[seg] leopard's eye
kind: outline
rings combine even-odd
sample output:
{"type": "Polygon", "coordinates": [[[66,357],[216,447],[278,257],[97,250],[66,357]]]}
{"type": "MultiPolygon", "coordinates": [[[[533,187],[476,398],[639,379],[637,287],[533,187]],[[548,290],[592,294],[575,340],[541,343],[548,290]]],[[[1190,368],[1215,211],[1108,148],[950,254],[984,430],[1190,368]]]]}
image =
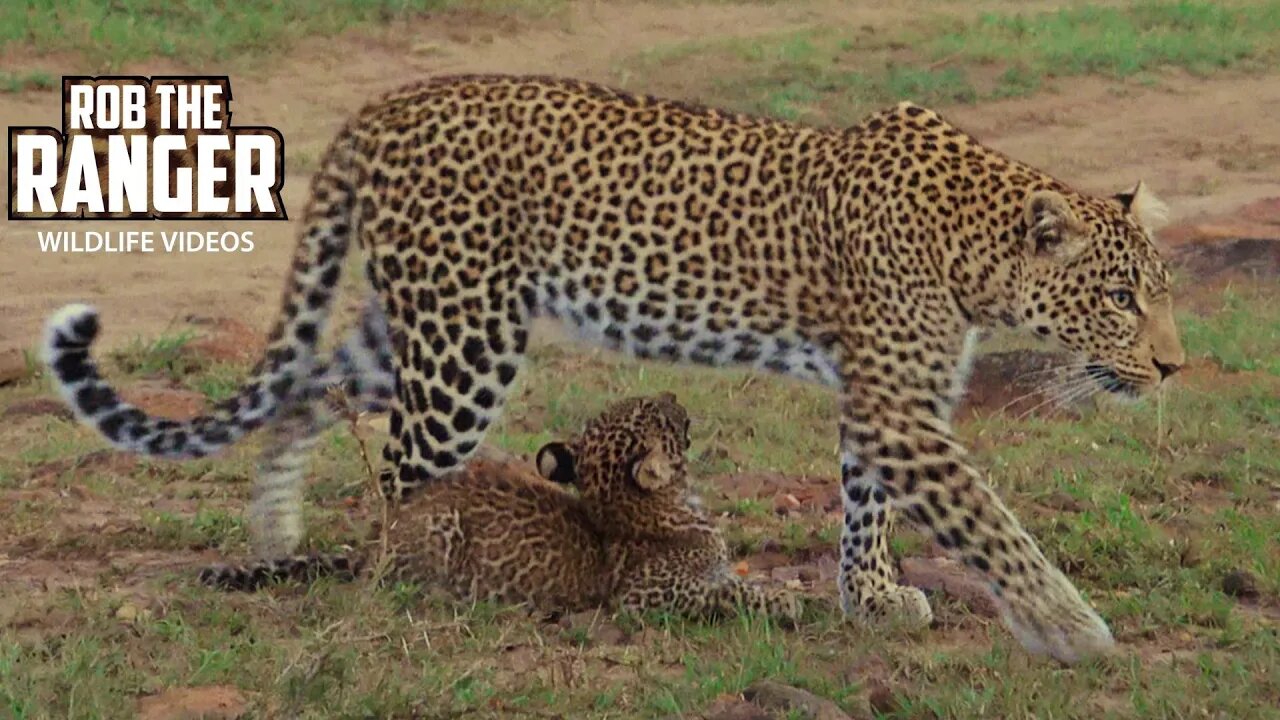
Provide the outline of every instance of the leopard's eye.
{"type": "Polygon", "coordinates": [[[1131,291],[1124,289],[1118,289],[1110,292],[1109,295],[1116,306],[1123,310],[1133,312],[1137,310],[1136,298],[1131,291]]]}

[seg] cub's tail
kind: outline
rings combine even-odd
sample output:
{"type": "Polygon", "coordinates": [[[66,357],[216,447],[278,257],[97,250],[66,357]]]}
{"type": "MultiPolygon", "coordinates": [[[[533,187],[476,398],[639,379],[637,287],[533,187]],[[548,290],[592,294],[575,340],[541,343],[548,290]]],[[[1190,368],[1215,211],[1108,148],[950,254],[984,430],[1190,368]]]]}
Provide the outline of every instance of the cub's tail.
{"type": "Polygon", "coordinates": [[[352,179],[349,131],[343,131],[330,149],[312,184],[312,201],[307,209],[282,302],[282,309],[263,357],[252,378],[235,396],[215,407],[211,413],[185,421],[152,417],[122,400],[102,378],[88,351],[101,329],[97,312],[87,305],[68,305],[57,312],[47,321],[43,353],[59,393],[81,421],[96,428],[103,437],[119,449],[153,457],[176,459],[200,457],[219,451],[267,422],[285,403],[310,390],[309,377],[314,370],[317,345],[326,324],[342,268],[355,228],[355,191],[352,179]]]}
{"type": "Polygon", "coordinates": [[[242,566],[213,566],[202,569],[198,578],[202,584],[219,590],[250,592],[272,584],[288,581],[310,583],[321,577],[331,576],[345,582],[353,581],[359,573],[361,563],[348,554],[315,554],[261,562],[242,566]]]}

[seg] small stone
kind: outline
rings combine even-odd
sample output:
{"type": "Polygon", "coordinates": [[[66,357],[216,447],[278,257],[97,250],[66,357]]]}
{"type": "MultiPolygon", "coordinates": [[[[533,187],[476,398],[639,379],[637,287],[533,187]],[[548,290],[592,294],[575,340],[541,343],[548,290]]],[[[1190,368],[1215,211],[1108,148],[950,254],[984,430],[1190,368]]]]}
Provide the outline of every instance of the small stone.
{"type": "Polygon", "coordinates": [[[1250,572],[1243,570],[1236,570],[1227,574],[1222,581],[1223,592],[1229,596],[1236,598],[1256,598],[1259,594],[1257,580],[1250,572]]]}
{"type": "Polygon", "coordinates": [[[24,353],[18,350],[12,350],[0,354],[0,386],[19,383],[31,377],[31,368],[24,353]]]}
{"type": "Polygon", "coordinates": [[[832,701],[800,688],[766,680],[757,682],[746,689],[742,694],[746,699],[765,709],[780,713],[785,713],[787,717],[797,717],[809,720],[851,720],[849,716],[832,701]]]}
{"type": "Polygon", "coordinates": [[[584,638],[587,643],[594,645],[616,645],[624,643],[628,640],[628,634],[610,620],[609,615],[600,610],[588,610],[571,614],[562,618],[559,624],[565,629],[566,633],[578,638],[584,638]]]}
{"type": "Polygon", "coordinates": [[[882,682],[877,681],[868,684],[869,691],[867,694],[870,707],[877,715],[897,716],[903,709],[896,695],[888,685],[882,682]]]}
{"type": "Polygon", "coordinates": [[[801,502],[794,494],[788,493],[782,493],[774,496],[773,508],[775,513],[781,515],[785,515],[797,510],[801,507],[801,502]]]}
{"type": "Polygon", "coordinates": [[[139,620],[145,620],[151,616],[151,611],[145,608],[141,608],[134,604],[126,602],[119,607],[115,613],[115,617],[120,620],[127,623],[132,623],[139,620]]]}
{"type": "Polygon", "coordinates": [[[772,715],[760,707],[740,699],[728,699],[726,700],[718,700],[708,707],[704,715],[707,720],[772,720],[772,715]]]}

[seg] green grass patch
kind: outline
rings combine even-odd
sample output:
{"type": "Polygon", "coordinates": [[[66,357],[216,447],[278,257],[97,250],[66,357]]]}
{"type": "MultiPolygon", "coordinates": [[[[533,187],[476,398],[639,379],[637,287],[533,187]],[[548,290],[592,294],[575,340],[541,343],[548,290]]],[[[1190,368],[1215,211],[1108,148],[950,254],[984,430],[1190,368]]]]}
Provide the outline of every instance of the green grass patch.
{"type": "Polygon", "coordinates": [[[1273,69],[1280,54],[1280,0],[1221,3],[1204,1],[1144,2],[1124,6],[1077,4],[1057,11],[989,12],[967,21],[952,14],[925,14],[919,21],[892,28],[848,28],[824,26],[780,33],[709,39],[652,48],[619,64],[616,72],[622,83],[640,89],[695,96],[709,104],[791,120],[838,125],[849,125],[874,108],[902,100],[937,106],[1025,95],[1042,90],[1052,78],[1089,74],[1123,78],[1175,68],[1201,73],[1227,68],[1273,69]]]}
{"type": "Polygon", "coordinates": [[[545,15],[562,8],[564,0],[303,0],[284,2],[277,0],[245,0],[239,3],[214,0],[22,0],[0,3],[0,50],[12,43],[28,44],[40,52],[79,52],[94,69],[115,70],[125,63],[156,57],[173,57],[194,65],[241,63],[287,48],[304,37],[333,35],[352,28],[385,24],[418,15],[462,9],[482,14],[545,15]]]}
{"type": "Polygon", "coordinates": [[[931,104],[974,101],[979,95],[964,73],[950,68],[931,69],[885,57],[867,67],[857,60],[865,48],[840,33],[824,27],[799,31],[742,38],[722,38],[654,48],[621,64],[618,73],[624,84],[651,90],[664,84],[664,78],[679,77],[681,82],[695,86],[678,92],[695,94],[709,104],[790,120],[837,122],[864,114],[868,108],[909,97],[931,104]]]}
{"type": "Polygon", "coordinates": [[[1175,67],[1198,73],[1232,67],[1245,62],[1274,60],[1280,48],[1280,2],[1210,2],[1206,0],[1182,0],[1175,2],[1141,2],[1126,6],[1075,5],[1048,13],[983,13],[978,19],[930,40],[926,46],[932,55],[971,62],[1004,64],[1021,77],[1053,77],[1086,74],[1127,77],[1143,72],[1175,67]]]}
{"type": "Polygon", "coordinates": [[[200,368],[202,363],[192,357],[185,349],[196,338],[195,333],[189,330],[163,334],[151,341],[135,338],[122,348],[110,352],[108,356],[123,373],[145,375],[162,375],[175,379],[179,379],[200,368]]]}
{"type": "Polygon", "coordinates": [[[29,90],[51,90],[58,86],[54,76],[44,71],[32,71],[30,72],[0,72],[0,93],[17,93],[29,90]]]}
{"type": "Polygon", "coordinates": [[[1210,317],[1185,316],[1182,320],[1182,334],[1189,357],[1211,358],[1224,369],[1231,371],[1262,371],[1280,377],[1280,298],[1273,293],[1256,294],[1252,297],[1230,289],[1223,294],[1223,306],[1210,317]]]}

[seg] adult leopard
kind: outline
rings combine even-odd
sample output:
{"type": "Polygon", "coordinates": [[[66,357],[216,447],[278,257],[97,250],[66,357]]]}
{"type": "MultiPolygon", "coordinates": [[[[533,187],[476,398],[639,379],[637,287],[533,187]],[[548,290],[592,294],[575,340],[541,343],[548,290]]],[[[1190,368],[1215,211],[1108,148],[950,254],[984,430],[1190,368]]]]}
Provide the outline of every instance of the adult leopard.
{"type": "Polygon", "coordinates": [[[473,454],[519,373],[533,316],[556,316],[591,340],[633,355],[712,365],[748,365],[827,385],[840,393],[843,519],[839,589],[847,614],[929,622],[930,605],[918,590],[897,585],[886,542],[894,513],[902,513],[989,581],[1009,626],[1026,648],[1070,662],[1111,648],[1111,632],[965,459],[949,423],[961,394],[978,327],[1019,326],[1079,353],[1084,374],[1109,393],[1137,397],[1158,387],[1185,359],[1172,319],[1169,274],[1150,236],[1151,218],[1160,207],[1143,186],[1112,198],[1087,195],[982,145],[931,110],[903,102],[845,130],[824,130],[638,96],[584,82],[534,77],[457,76],[436,78],[396,91],[361,111],[338,135],[317,171],[279,318],[261,366],[241,394],[209,416],[185,424],[153,419],[119,401],[87,358],[98,320],[84,305],[65,309],[50,322],[46,351],[62,390],[77,412],[121,448],[171,456],[213,451],[287,408],[311,405],[322,366],[316,348],[352,237],[359,242],[388,327],[395,367],[386,486],[397,497],[456,468],[473,454]]]}

